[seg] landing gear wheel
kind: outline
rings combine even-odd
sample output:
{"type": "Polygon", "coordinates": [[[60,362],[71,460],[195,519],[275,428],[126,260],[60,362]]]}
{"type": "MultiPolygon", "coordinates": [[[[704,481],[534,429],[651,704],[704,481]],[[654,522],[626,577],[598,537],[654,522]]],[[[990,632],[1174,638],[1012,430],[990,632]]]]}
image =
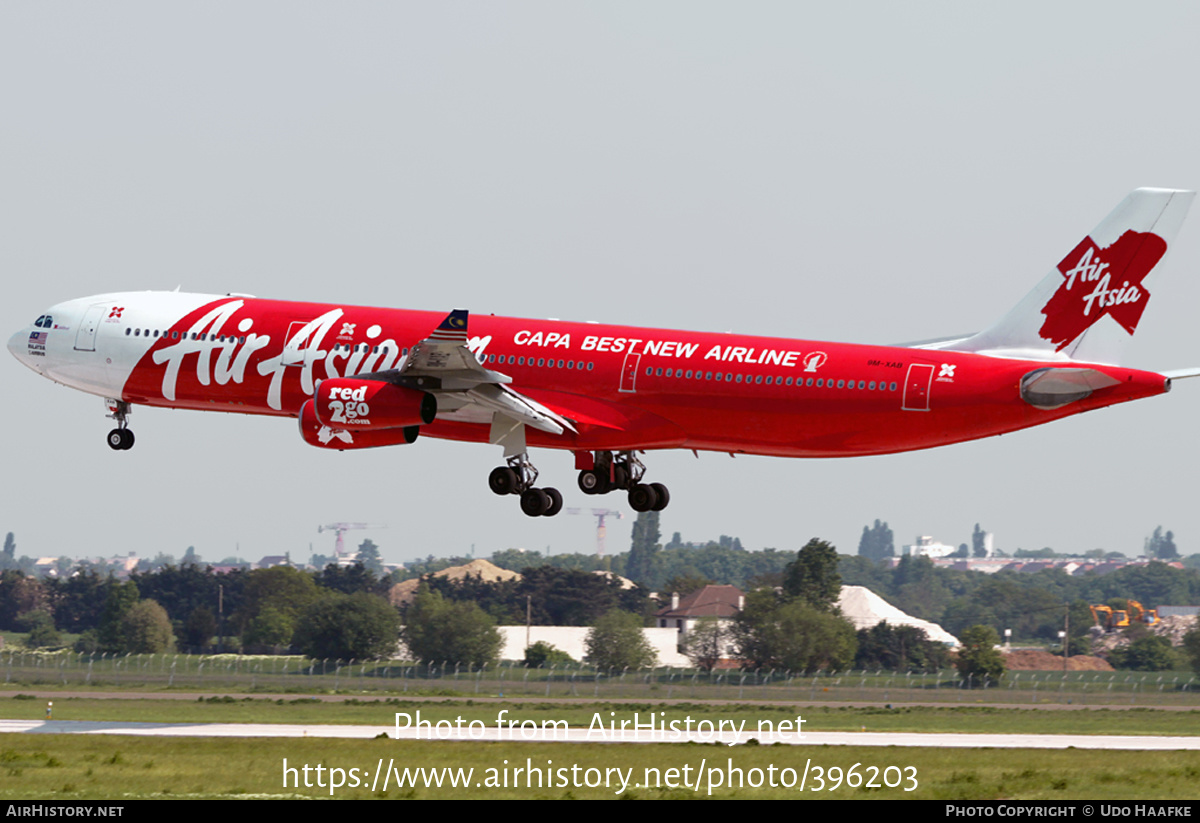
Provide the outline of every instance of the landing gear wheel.
{"type": "Polygon", "coordinates": [[[127,450],[133,447],[134,441],[134,436],[131,430],[118,428],[110,431],[107,437],[107,442],[111,449],[116,450],[127,450]]]}
{"type": "Polygon", "coordinates": [[[518,481],[518,477],[516,473],[513,469],[502,466],[494,469],[489,475],[488,482],[490,488],[496,495],[504,495],[516,492],[518,481]]]}
{"type": "Polygon", "coordinates": [[[658,494],[652,486],[645,484],[638,484],[629,491],[628,498],[631,508],[638,512],[645,512],[654,510],[658,502],[658,494]]]}
{"type": "Polygon", "coordinates": [[[660,483],[651,483],[650,486],[654,491],[658,499],[652,510],[656,511],[660,511],[666,508],[669,503],[670,497],[669,492],[666,486],[660,483]]]}
{"type": "Polygon", "coordinates": [[[521,494],[521,508],[524,513],[531,517],[541,516],[549,510],[551,502],[550,497],[543,490],[534,488],[527,490],[521,494]]]}
{"type": "Polygon", "coordinates": [[[579,473],[578,482],[579,489],[588,495],[604,494],[609,490],[606,478],[602,475],[592,470],[584,470],[579,473]]]}
{"type": "Polygon", "coordinates": [[[549,500],[549,507],[543,512],[543,516],[550,517],[554,516],[562,510],[563,504],[563,498],[560,492],[556,488],[548,487],[542,490],[549,500]]]}
{"type": "Polygon", "coordinates": [[[619,464],[613,467],[613,474],[612,487],[620,489],[629,488],[630,478],[630,472],[622,465],[619,464]]]}

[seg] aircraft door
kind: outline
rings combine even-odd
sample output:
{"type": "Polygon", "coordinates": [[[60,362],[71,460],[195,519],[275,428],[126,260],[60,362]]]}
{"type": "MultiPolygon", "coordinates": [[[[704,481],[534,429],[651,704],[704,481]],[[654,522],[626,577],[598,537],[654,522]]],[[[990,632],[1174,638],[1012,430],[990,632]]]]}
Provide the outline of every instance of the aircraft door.
{"type": "Polygon", "coordinates": [[[285,367],[294,367],[303,365],[305,357],[305,352],[301,345],[306,344],[311,334],[301,336],[304,328],[309,325],[309,321],[291,321],[285,339],[283,350],[281,356],[281,365],[285,367]]]}
{"type": "Polygon", "coordinates": [[[81,320],[74,347],[77,351],[95,351],[95,342],[97,331],[103,315],[109,308],[107,304],[97,304],[88,308],[81,320]]]}
{"type": "Polygon", "coordinates": [[[933,364],[910,364],[906,378],[904,392],[902,410],[929,411],[929,393],[933,376],[933,364]]]}
{"type": "Polygon", "coordinates": [[[622,367],[621,380],[619,392],[636,393],[636,379],[640,361],[641,353],[628,352],[626,356],[622,367]]]}

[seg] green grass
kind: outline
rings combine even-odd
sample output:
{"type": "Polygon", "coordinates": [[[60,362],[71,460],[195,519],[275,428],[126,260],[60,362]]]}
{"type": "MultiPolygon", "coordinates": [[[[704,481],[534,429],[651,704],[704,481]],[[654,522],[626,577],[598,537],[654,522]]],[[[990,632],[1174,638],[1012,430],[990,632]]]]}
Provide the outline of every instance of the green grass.
{"type": "MultiPolygon", "coordinates": [[[[120,721],[124,722],[344,724],[394,727],[396,712],[421,713],[422,720],[480,720],[494,726],[500,709],[509,709],[507,720],[566,720],[571,726],[588,726],[597,711],[605,718],[615,711],[618,718],[632,719],[633,713],[666,712],[666,718],[730,719],[753,730],[760,721],[794,720],[798,714],[805,718],[805,731],[937,732],[1019,734],[1178,735],[1200,732],[1200,711],[1119,710],[1093,709],[1067,711],[981,707],[844,707],[758,704],[642,703],[453,700],[417,701],[394,698],[342,698],[327,702],[305,697],[276,699],[215,696],[198,700],[173,700],[97,698],[54,698],[54,720],[120,721]]],[[[45,718],[46,699],[0,699],[0,718],[35,720],[45,718]]]]}
{"type": "MultiPolygon", "coordinates": [[[[333,794],[338,798],[615,798],[620,788],[557,785],[572,773],[553,773],[554,785],[513,787],[515,767],[599,769],[595,777],[610,769],[633,770],[635,784],[653,768],[664,782],[673,767],[676,781],[694,784],[699,766],[740,768],[748,784],[757,778],[753,770],[810,769],[806,789],[719,785],[710,796],[725,798],[877,798],[1057,800],[1159,800],[1195,798],[1200,772],[1200,752],[1107,752],[1074,750],[949,749],[881,747],[662,744],[456,743],[387,740],[184,738],[30,734],[0,736],[0,799],[281,798],[330,798],[328,788],[283,785],[283,766],[356,769],[368,785],[379,763],[400,768],[474,768],[473,783],[493,777],[499,785],[462,788],[394,787],[344,787],[333,794]],[[846,777],[857,762],[854,777],[888,774],[897,787],[848,787],[846,777]],[[827,789],[840,779],[837,790],[812,791],[823,780],[827,789]]],[[[748,731],[761,720],[806,719],[805,731],[889,731],[1170,735],[1200,730],[1200,712],[1141,710],[1046,710],[975,707],[860,708],[798,705],[548,701],[408,700],[392,698],[273,699],[214,696],[197,700],[54,698],[55,719],[176,722],[250,722],[361,724],[393,728],[395,712],[421,713],[423,720],[479,719],[492,726],[500,709],[509,709],[509,719],[560,720],[585,727],[596,713],[630,719],[633,712],[667,712],[667,717],[745,720],[748,731]]],[[[708,785],[699,790],[664,785],[631,787],[619,796],[641,800],[708,797],[708,785]]],[[[46,696],[0,699],[0,717],[29,720],[44,718],[46,696]]]]}
{"type": "Polygon", "coordinates": [[[962,689],[953,671],[930,674],[856,671],[812,676],[791,675],[780,671],[729,671],[708,673],[663,669],[597,673],[586,667],[532,670],[506,665],[480,672],[400,663],[309,661],[294,657],[160,655],[120,656],[7,652],[0,652],[0,676],[7,688],[80,690],[224,692],[275,694],[331,693],[396,695],[567,697],[598,700],[632,699],[717,700],[784,702],[805,701],[900,703],[1051,705],[1180,706],[1200,708],[1200,678],[1193,672],[1136,673],[1130,672],[1010,672],[987,688],[962,689]]]}
{"type": "MultiPolygon", "coordinates": [[[[511,743],[436,743],[392,740],[244,739],[176,739],[50,735],[0,735],[0,799],[66,800],[168,798],[330,798],[329,788],[283,785],[285,757],[302,784],[304,765],[358,770],[366,787],[337,789],[335,798],[617,798],[619,788],[556,785],[576,765],[582,770],[632,769],[633,783],[641,782],[650,768],[663,779],[672,767],[694,784],[699,768],[741,768],[746,783],[757,779],[754,769],[796,769],[796,780],[809,764],[806,788],[718,787],[710,796],[729,799],[804,798],[876,798],[1052,800],[1159,800],[1195,798],[1200,772],[1200,752],[1105,753],[1092,751],[980,750],[902,748],[682,745],[598,745],[511,743]],[[474,768],[470,788],[390,788],[371,792],[369,783],[381,759],[400,768],[474,768]],[[900,788],[848,788],[844,777],[856,763],[855,775],[871,777],[870,768],[895,767],[904,769],[900,788]],[[568,769],[550,776],[555,785],[513,788],[513,769],[529,762],[542,769],[568,769]],[[827,789],[835,782],[830,769],[842,769],[841,787],[817,792],[819,766],[827,789]],[[473,786],[488,779],[488,768],[499,787],[473,786]]],[[[632,786],[621,796],[633,799],[703,798],[710,794],[703,780],[700,789],[632,786]]]]}

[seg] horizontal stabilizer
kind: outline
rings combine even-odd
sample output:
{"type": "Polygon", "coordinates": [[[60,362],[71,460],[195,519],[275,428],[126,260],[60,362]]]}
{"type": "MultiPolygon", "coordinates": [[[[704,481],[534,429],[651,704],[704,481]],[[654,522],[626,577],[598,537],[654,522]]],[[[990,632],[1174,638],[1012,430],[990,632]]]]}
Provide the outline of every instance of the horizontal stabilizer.
{"type": "Polygon", "coordinates": [[[1172,380],[1191,378],[1200,376],[1200,367],[1193,367],[1182,369],[1159,372],[1165,377],[1172,380]]]}

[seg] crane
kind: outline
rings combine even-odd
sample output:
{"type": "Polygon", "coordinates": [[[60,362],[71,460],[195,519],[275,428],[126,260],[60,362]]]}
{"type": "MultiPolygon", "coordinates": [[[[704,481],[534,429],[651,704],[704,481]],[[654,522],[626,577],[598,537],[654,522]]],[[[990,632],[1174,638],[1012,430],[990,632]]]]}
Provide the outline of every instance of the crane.
{"type": "Polygon", "coordinates": [[[344,555],[344,533],[349,530],[381,528],[386,528],[386,526],[361,523],[355,523],[340,522],[318,527],[318,534],[327,531],[336,531],[335,557],[340,560],[344,555]]]}
{"type": "Polygon", "coordinates": [[[591,514],[597,518],[596,542],[596,555],[602,557],[605,553],[606,527],[605,519],[609,516],[614,516],[618,519],[622,519],[625,515],[621,511],[602,508],[592,508],[588,510],[570,507],[565,509],[567,514],[591,514]]]}

